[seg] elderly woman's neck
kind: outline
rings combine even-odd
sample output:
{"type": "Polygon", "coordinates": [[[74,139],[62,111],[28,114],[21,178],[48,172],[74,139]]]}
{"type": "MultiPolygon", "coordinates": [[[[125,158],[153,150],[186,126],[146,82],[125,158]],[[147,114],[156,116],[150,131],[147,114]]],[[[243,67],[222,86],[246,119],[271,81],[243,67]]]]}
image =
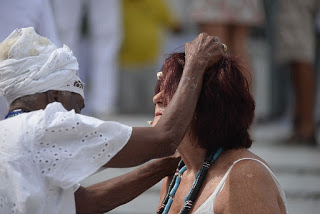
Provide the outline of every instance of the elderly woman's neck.
{"type": "Polygon", "coordinates": [[[206,153],[206,150],[198,146],[197,147],[195,142],[192,142],[189,140],[184,139],[178,148],[178,152],[179,152],[186,166],[189,173],[195,173],[202,167],[206,153]]]}

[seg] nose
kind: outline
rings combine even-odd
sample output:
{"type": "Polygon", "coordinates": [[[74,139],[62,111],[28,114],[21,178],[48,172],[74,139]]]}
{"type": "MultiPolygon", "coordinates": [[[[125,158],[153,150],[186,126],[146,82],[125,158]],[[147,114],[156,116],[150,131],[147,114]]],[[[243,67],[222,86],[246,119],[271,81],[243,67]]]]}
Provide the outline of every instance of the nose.
{"type": "Polygon", "coordinates": [[[153,97],[153,103],[155,104],[164,102],[163,101],[163,91],[162,91],[158,93],[153,97]]]}

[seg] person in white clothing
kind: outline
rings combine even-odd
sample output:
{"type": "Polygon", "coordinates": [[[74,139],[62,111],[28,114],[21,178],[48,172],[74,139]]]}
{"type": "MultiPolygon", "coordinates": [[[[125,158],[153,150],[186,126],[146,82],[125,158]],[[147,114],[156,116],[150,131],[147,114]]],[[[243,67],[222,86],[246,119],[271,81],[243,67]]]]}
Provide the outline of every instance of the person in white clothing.
{"type": "MultiPolygon", "coordinates": [[[[287,213],[285,195],[277,179],[263,160],[248,150],[252,143],[248,130],[254,116],[255,103],[249,89],[249,85],[244,75],[243,69],[238,60],[229,55],[224,55],[221,60],[211,65],[204,75],[203,86],[192,120],[184,137],[177,149],[182,159],[179,163],[175,174],[165,178],[162,185],[160,198],[161,198],[157,213],[199,213],[259,213],[282,214],[287,213]]],[[[169,111],[168,107],[178,91],[177,85],[182,81],[183,68],[187,59],[186,53],[173,53],[165,62],[159,77],[156,93],[153,99],[155,106],[155,116],[153,124],[160,122],[163,114],[169,111]]]]}
{"type": "MultiPolygon", "coordinates": [[[[35,0],[21,1],[2,0],[0,10],[0,25],[1,29],[0,34],[0,41],[3,41],[14,29],[19,28],[27,27],[31,26],[35,28],[37,32],[44,36],[48,37],[54,44],[59,45],[60,43],[57,35],[52,12],[49,2],[49,0],[35,0]]],[[[4,118],[8,110],[5,99],[2,97],[0,97],[0,120],[4,118]]]]}
{"type": "Polygon", "coordinates": [[[203,74],[208,65],[218,61],[223,55],[222,46],[219,39],[202,33],[193,41],[186,44],[187,62],[184,68],[184,74],[176,96],[168,107],[168,113],[164,113],[162,118],[155,127],[131,127],[115,122],[108,122],[79,114],[84,107],[84,85],[77,73],[78,67],[78,62],[68,47],[57,48],[50,40],[37,34],[32,27],[14,30],[0,45],[0,94],[6,98],[9,106],[9,111],[5,120],[0,121],[0,213],[31,214],[43,214],[102,213],[110,210],[132,199],[154,184],[168,173],[171,169],[162,172],[166,163],[167,167],[175,161],[168,158],[149,163],[150,168],[142,167],[133,172],[115,179],[87,187],[79,187],[78,183],[83,179],[94,173],[101,167],[127,167],[139,165],[151,159],[163,157],[174,153],[190,122],[202,85],[203,74]],[[179,106],[185,106],[184,110],[180,110],[179,106]]]}
{"type": "Polygon", "coordinates": [[[84,110],[90,115],[102,116],[111,114],[116,112],[119,87],[119,69],[118,54],[120,50],[122,39],[122,24],[121,1],[117,0],[67,0],[51,0],[52,4],[59,37],[64,44],[68,44],[75,54],[77,58],[81,57],[80,68],[80,75],[87,83],[89,87],[86,94],[87,100],[87,108],[84,110]],[[84,40],[81,37],[81,26],[85,12],[87,15],[88,47],[89,53],[83,54],[81,46],[84,40]]]}

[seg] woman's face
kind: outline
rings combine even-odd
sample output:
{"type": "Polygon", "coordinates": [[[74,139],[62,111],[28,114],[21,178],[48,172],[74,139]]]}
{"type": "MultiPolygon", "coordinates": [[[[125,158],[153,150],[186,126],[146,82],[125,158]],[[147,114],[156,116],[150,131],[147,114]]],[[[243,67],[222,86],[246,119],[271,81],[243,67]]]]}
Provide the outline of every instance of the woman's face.
{"type": "Polygon", "coordinates": [[[155,116],[153,121],[152,126],[155,126],[159,120],[165,110],[167,106],[165,105],[163,101],[164,99],[164,95],[163,91],[161,91],[153,97],[153,101],[155,105],[155,116]]]}
{"type": "Polygon", "coordinates": [[[60,99],[60,101],[67,110],[69,111],[73,109],[74,109],[76,113],[80,114],[82,109],[84,108],[85,104],[84,105],[84,100],[82,96],[76,93],[65,91],[63,93],[59,93],[61,94],[60,99]]]}

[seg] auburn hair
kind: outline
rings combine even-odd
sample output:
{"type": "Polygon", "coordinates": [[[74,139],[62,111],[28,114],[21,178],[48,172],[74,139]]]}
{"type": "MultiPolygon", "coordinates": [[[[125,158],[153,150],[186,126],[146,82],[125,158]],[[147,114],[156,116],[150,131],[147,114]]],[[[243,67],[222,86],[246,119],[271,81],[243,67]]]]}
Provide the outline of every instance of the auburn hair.
{"type": "MultiPolygon", "coordinates": [[[[248,130],[253,120],[255,107],[255,102],[249,90],[248,82],[244,75],[245,69],[240,64],[238,59],[228,55],[226,55],[219,61],[208,68],[204,75],[202,90],[196,107],[193,119],[190,125],[191,130],[190,137],[202,148],[213,151],[220,147],[225,149],[240,148],[248,148],[252,145],[252,141],[248,132],[248,130]]],[[[155,89],[156,95],[160,90],[164,91],[164,101],[167,105],[173,96],[177,88],[182,75],[185,62],[185,53],[173,53],[166,59],[162,69],[162,77],[158,82],[155,89]]]]}

